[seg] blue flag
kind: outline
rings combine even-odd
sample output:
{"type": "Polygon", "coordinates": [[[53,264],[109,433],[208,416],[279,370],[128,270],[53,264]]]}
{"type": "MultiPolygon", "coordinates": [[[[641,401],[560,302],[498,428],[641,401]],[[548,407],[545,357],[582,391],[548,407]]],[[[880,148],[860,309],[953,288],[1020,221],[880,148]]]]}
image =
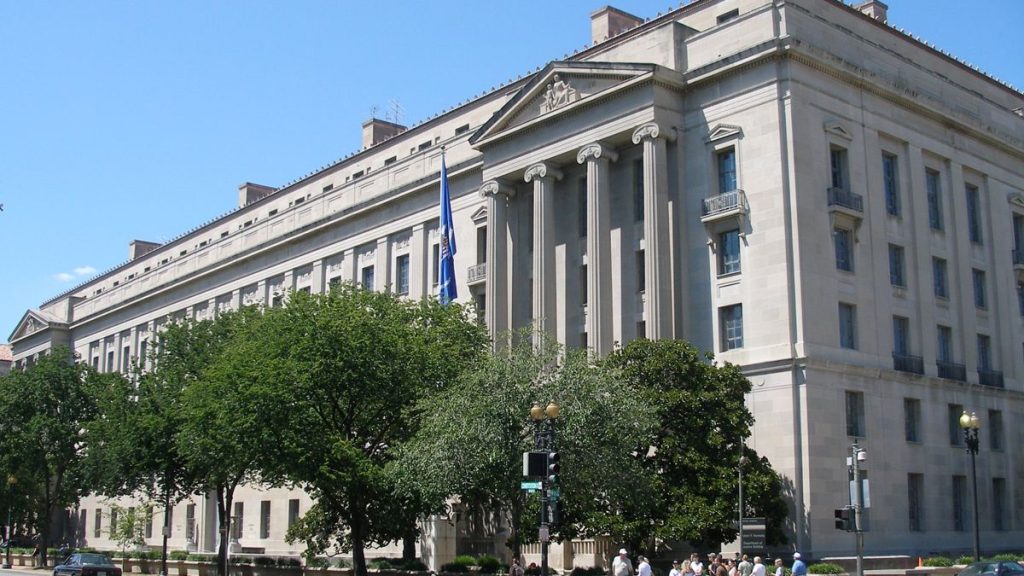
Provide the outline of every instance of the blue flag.
{"type": "Polygon", "coordinates": [[[453,222],[446,166],[444,153],[442,152],[440,179],[440,206],[441,210],[439,227],[440,235],[440,264],[438,274],[439,296],[441,304],[446,304],[458,298],[454,266],[454,255],[457,250],[453,222]]]}

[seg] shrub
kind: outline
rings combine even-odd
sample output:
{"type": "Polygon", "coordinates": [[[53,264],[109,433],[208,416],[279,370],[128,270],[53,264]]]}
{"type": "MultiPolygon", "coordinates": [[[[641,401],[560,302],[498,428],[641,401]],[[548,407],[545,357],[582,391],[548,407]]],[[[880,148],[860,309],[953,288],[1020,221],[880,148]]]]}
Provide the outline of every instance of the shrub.
{"type": "Polygon", "coordinates": [[[212,563],[217,561],[217,557],[215,555],[207,554],[202,554],[190,553],[186,556],[186,560],[196,562],[212,563]]]}
{"type": "Polygon", "coordinates": [[[453,562],[453,563],[444,564],[441,568],[441,572],[454,573],[464,573],[468,572],[468,567],[462,564],[458,564],[453,562]]]}
{"type": "Polygon", "coordinates": [[[232,565],[251,565],[253,562],[253,556],[247,556],[237,555],[230,557],[229,562],[232,565]]]}
{"type": "Polygon", "coordinates": [[[392,568],[392,564],[388,558],[374,558],[367,561],[367,567],[373,569],[388,569],[392,568]]]}
{"type": "Polygon", "coordinates": [[[253,564],[256,566],[277,566],[277,559],[273,557],[267,556],[257,556],[253,558],[253,564]]]}
{"type": "Polygon", "coordinates": [[[421,560],[417,558],[396,562],[392,562],[393,566],[402,570],[411,571],[428,571],[429,569],[427,565],[421,560]]]}
{"type": "Polygon", "coordinates": [[[299,558],[293,557],[277,557],[277,566],[286,567],[297,567],[301,566],[301,562],[299,558]]]}
{"type": "Polygon", "coordinates": [[[841,566],[830,563],[818,563],[808,566],[808,574],[842,574],[846,572],[841,566]]]}
{"type": "Polygon", "coordinates": [[[464,566],[473,566],[477,564],[477,560],[473,556],[467,555],[460,555],[455,557],[452,563],[455,564],[460,564],[464,566]]]}
{"type": "Polygon", "coordinates": [[[169,552],[169,559],[177,561],[186,560],[188,556],[188,552],[181,550],[175,550],[169,552]]]}
{"type": "Polygon", "coordinates": [[[330,566],[330,562],[328,558],[324,557],[316,557],[312,558],[306,558],[306,566],[310,568],[321,569],[325,569],[330,566]]]}
{"type": "Polygon", "coordinates": [[[926,559],[922,562],[923,566],[928,567],[948,567],[953,566],[953,561],[947,557],[939,556],[934,556],[926,559]]]}
{"type": "Polygon", "coordinates": [[[493,556],[487,555],[483,555],[476,560],[476,564],[480,567],[480,572],[484,574],[496,574],[501,566],[499,559],[493,556]]]}
{"type": "Polygon", "coordinates": [[[959,557],[954,560],[954,564],[959,565],[966,565],[970,564],[975,561],[973,556],[964,555],[959,557]]]}
{"type": "Polygon", "coordinates": [[[1018,561],[1018,555],[1014,554],[1006,553],[1001,553],[1003,554],[998,554],[986,559],[987,560],[997,562],[1003,561],[1014,562],[1018,561]]]}

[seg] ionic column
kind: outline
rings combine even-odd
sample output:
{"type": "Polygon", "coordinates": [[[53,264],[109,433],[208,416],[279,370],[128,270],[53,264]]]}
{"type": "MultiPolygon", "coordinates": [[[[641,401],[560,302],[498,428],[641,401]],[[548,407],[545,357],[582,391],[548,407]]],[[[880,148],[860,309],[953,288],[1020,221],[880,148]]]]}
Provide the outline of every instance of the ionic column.
{"type": "Polygon", "coordinates": [[[482,185],[478,193],[487,200],[487,229],[485,297],[486,301],[485,320],[495,346],[499,347],[498,336],[507,332],[509,328],[510,306],[509,289],[508,220],[508,201],[514,196],[515,190],[509,183],[499,180],[491,180],[482,185]]]}
{"type": "Polygon", "coordinates": [[[554,336],[555,321],[554,317],[557,305],[555,287],[555,225],[554,202],[554,181],[562,179],[562,173],[552,165],[544,162],[530,166],[525,173],[525,182],[534,184],[533,199],[533,308],[532,313],[535,329],[538,333],[545,332],[554,336]]]}
{"type": "Polygon", "coordinates": [[[588,344],[599,358],[611,352],[614,345],[612,327],[613,318],[612,303],[610,231],[610,190],[609,163],[618,159],[618,154],[607,145],[599,142],[585,145],[577,154],[578,164],[587,163],[587,311],[586,321],[588,344]]]}
{"type": "Polygon", "coordinates": [[[645,278],[645,299],[646,337],[652,340],[672,337],[672,302],[668,196],[668,184],[666,140],[675,140],[674,130],[663,131],[657,123],[648,123],[637,128],[632,135],[633,144],[643,143],[644,193],[645,278]]]}

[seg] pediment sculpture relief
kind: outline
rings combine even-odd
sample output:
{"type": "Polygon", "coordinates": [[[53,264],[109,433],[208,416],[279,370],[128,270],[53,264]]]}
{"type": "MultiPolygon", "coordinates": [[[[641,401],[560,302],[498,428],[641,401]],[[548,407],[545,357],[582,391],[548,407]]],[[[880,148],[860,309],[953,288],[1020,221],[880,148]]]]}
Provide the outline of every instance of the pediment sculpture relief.
{"type": "Polygon", "coordinates": [[[578,92],[566,81],[562,80],[558,74],[553,75],[552,82],[548,84],[540,105],[540,112],[543,114],[576,101],[578,97],[578,92]]]}

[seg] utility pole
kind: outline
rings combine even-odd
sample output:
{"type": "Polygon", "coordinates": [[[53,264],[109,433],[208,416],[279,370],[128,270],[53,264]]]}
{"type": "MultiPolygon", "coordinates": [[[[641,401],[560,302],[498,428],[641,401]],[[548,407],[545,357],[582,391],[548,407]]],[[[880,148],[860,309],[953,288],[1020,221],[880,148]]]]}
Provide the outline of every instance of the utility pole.
{"type": "Polygon", "coordinates": [[[862,514],[863,510],[860,462],[866,459],[866,452],[860,448],[855,441],[851,446],[851,464],[853,481],[852,486],[852,494],[854,514],[854,525],[856,541],[856,576],[864,576],[863,563],[863,535],[862,514]]]}

